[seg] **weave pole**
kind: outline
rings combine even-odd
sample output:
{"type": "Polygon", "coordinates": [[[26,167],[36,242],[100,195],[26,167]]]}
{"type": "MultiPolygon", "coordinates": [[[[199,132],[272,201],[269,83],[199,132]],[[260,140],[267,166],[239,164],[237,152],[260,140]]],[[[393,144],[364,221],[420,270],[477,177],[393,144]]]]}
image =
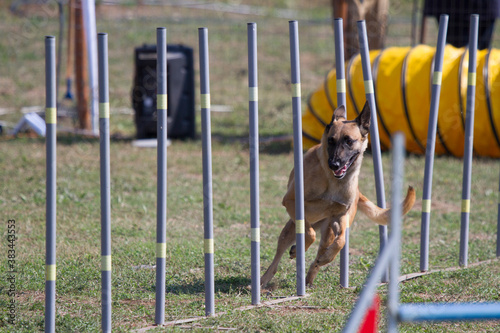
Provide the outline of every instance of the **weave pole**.
{"type": "Polygon", "coordinates": [[[256,23],[247,23],[248,52],[249,90],[249,137],[250,159],[250,192],[251,224],[251,281],[252,305],[256,305],[260,303],[260,220],[259,197],[259,144],[258,121],[258,87],[257,52],[257,28],[256,23]]]}
{"type": "Polygon", "coordinates": [[[167,108],[167,57],[166,28],[161,27],[157,29],[157,130],[157,219],[156,254],[156,286],[155,315],[155,324],[160,325],[164,324],[165,318],[165,294],[166,288],[165,284],[166,254],[166,230],[167,208],[167,108]]]}
{"type": "MultiPolygon", "coordinates": [[[[393,200],[396,204],[392,207],[396,208],[391,211],[391,233],[384,249],[380,252],[359,296],[355,304],[347,322],[342,331],[344,333],[358,332],[360,324],[365,315],[367,310],[373,302],[373,295],[376,291],[382,276],[386,272],[391,260],[395,257],[395,252],[399,247],[401,234],[393,232],[395,230],[400,230],[400,226],[395,224],[401,224],[401,208],[398,208],[401,202],[401,190],[393,192],[393,200]]],[[[400,157],[394,156],[397,155],[396,148],[401,153],[403,152],[404,144],[397,141],[405,141],[400,138],[401,134],[398,133],[393,140],[393,163],[395,158],[399,161],[400,157]]],[[[393,191],[401,186],[396,183],[392,187],[393,191]]],[[[399,174],[394,174],[393,181],[399,177],[399,174]]],[[[388,302],[391,302],[391,298],[388,295],[388,302]]],[[[398,167],[403,165],[401,163],[397,163],[398,167]]],[[[398,279],[391,280],[397,283],[398,279]]],[[[391,286],[388,291],[392,291],[391,286]]],[[[399,170],[402,174],[403,170],[399,170]]],[[[396,180],[401,183],[402,181],[396,180]]]]}
{"type": "Polygon", "coordinates": [[[204,239],[205,273],[205,312],[206,316],[211,316],[215,314],[214,295],[214,251],[213,228],[213,213],[212,180],[211,137],[210,112],[210,97],[209,74],[208,34],[207,28],[199,28],[200,80],[201,103],[202,137],[203,180],[204,216],[204,239]]]}
{"type": "MultiPolygon", "coordinates": [[[[497,225],[497,235],[496,252],[496,256],[499,257],[500,257],[500,180],[499,182],[498,200],[498,206],[497,225]]],[[[500,179],[500,177],[498,178],[500,179]]]]}
{"type": "MultiPolygon", "coordinates": [[[[343,26],[343,18],[336,18],[334,21],[335,49],[336,75],[337,75],[336,87],[337,93],[337,107],[344,105],[346,112],[344,116],[347,120],[346,97],[346,85],[345,76],[344,53],[343,26]]],[[[340,285],[345,288],[349,287],[349,225],[348,223],[345,233],[345,244],[340,253],[340,285]]]]}
{"type": "Polygon", "coordinates": [[[391,211],[391,235],[396,235],[393,249],[394,251],[393,256],[390,262],[388,293],[388,325],[387,330],[391,333],[396,333],[398,323],[396,314],[398,310],[399,302],[399,290],[398,283],[400,268],[401,246],[401,231],[402,209],[401,205],[403,184],[404,168],[404,163],[405,141],[404,135],[400,133],[396,133],[392,141],[392,182],[391,211]]]}
{"type": "Polygon", "coordinates": [[[56,126],[57,122],[56,75],[55,36],[45,36],[45,63],[46,107],[45,117],[46,127],[46,258],[45,302],[45,332],[55,332],[55,306],[56,284],[56,172],[57,168],[56,151],[56,126]]]}
{"type": "Polygon", "coordinates": [[[101,206],[101,303],[102,311],[101,326],[103,332],[111,332],[112,325],[111,322],[112,301],[111,292],[111,269],[112,265],[111,256],[111,224],[110,177],[110,144],[109,121],[109,87],[108,64],[108,35],[105,33],[98,33],[98,59],[99,105],[99,121],[100,143],[100,184],[101,206]]]}
{"type": "Polygon", "coordinates": [[[295,215],[296,237],[296,260],[297,282],[297,296],[305,296],[305,223],[304,200],[303,165],[302,125],[301,119],[302,115],[301,106],[300,60],[299,55],[298,21],[289,21],[290,48],[291,64],[292,105],[293,109],[294,162],[295,192],[295,215]]]}
{"type": "MultiPolygon", "coordinates": [[[[335,48],[336,75],[337,107],[344,105],[346,108],[346,84],[345,75],[344,52],[343,23],[343,18],[336,18],[334,21],[335,48]]],[[[347,118],[347,109],[344,117],[347,118]]]]}
{"type": "MultiPolygon", "coordinates": [[[[363,74],[366,99],[370,107],[371,111],[370,133],[371,139],[371,147],[373,158],[376,188],[377,204],[380,208],[386,208],[385,191],[383,177],[383,170],[381,156],[380,142],[378,128],[377,111],[372,76],[369,53],[369,47],[366,29],[366,24],[364,20],[357,21],[359,43],[363,74]]],[[[380,252],[382,251],[387,241],[387,227],[380,225],[379,228],[380,248],[380,252]]],[[[381,279],[383,283],[388,281],[387,270],[381,279]]]]}
{"type": "Polygon", "coordinates": [[[446,35],[448,23],[448,15],[444,14],[440,16],[438,37],[437,44],[436,53],[434,61],[434,70],[432,74],[432,83],[430,112],[427,137],[426,154],[424,174],[423,196],[422,201],[421,228],[421,239],[420,268],[421,271],[428,271],[429,245],[429,233],[430,221],[431,203],[432,183],[433,171],[438,113],[441,87],[444,50],[446,39],[446,35]]]}
{"type": "Polygon", "coordinates": [[[467,266],[468,262],[468,249],[469,227],[470,205],[471,177],[473,147],[474,125],[475,102],[476,82],[477,45],[478,37],[479,15],[471,15],[470,21],[469,44],[469,57],[468,80],[467,92],[466,119],[463,168],[462,189],[461,221],[459,263],[460,266],[467,266]]]}

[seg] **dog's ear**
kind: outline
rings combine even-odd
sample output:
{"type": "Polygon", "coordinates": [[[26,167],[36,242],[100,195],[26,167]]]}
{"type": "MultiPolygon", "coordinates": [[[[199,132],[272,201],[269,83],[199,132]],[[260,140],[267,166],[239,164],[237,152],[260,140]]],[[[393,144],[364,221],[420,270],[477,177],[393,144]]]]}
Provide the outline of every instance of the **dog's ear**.
{"type": "Polygon", "coordinates": [[[345,107],[346,106],[342,105],[336,109],[333,114],[330,122],[325,128],[325,132],[329,132],[330,129],[333,124],[334,121],[338,121],[340,119],[345,119],[346,116],[345,111],[345,107]]]}
{"type": "Polygon", "coordinates": [[[337,121],[341,119],[346,119],[346,114],[345,107],[344,105],[340,105],[334,112],[330,123],[328,126],[330,128],[334,121],[337,121]]]}
{"type": "Polygon", "coordinates": [[[337,121],[341,119],[346,119],[346,112],[345,107],[344,105],[340,105],[334,112],[332,118],[332,122],[335,121],[337,121]]]}
{"type": "Polygon", "coordinates": [[[368,135],[370,127],[371,117],[371,110],[369,105],[367,101],[364,106],[362,111],[356,119],[356,123],[358,124],[361,134],[364,136],[368,135]]]}

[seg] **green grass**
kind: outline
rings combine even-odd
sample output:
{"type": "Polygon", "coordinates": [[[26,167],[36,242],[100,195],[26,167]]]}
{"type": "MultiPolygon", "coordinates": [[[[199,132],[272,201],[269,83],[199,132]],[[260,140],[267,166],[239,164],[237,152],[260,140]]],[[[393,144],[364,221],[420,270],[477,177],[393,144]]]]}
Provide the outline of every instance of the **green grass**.
{"type": "MultiPolygon", "coordinates": [[[[133,148],[129,139],[134,133],[133,116],[115,112],[116,108],[129,107],[133,70],[133,48],[145,42],[154,43],[156,26],[167,26],[169,43],[182,43],[193,46],[197,56],[197,26],[209,27],[212,103],[232,106],[233,112],[212,114],[216,313],[227,313],[186,326],[203,331],[215,330],[219,327],[247,331],[312,332],[341,330],[378,254],[378,228],[360,214],[351,230],[350,289],[340,288],[338,259],[321,270],[307,298],[278,305],[239,312],[236,308],[250,304],[250,226],[248,134],[246,52],[246,21],[258,21],[259,36],[260,136],[291,135],[291,113],[287,19],[229,14],[173,7],[138,8],[131,5],[123,7],[100,7],[97,30],[109,32],[111,125],[114,138],[111,143],[111,182],[113,274],[113,326],[115,331],[125,332],[151,325],[154,321],[155,273],[150,267],[155,264],[156,194],[156,150],[133,148]]],[[[45,146],[44,139],[2,136],[0,140],[0,170],[1,254],[0,332],[30,332],[43,330],[44,319],[45,201],[45,146]],[[13,328],[7,322],[7,219],[16,219],[17,323],[13,328]]],[[[99,141],[62,133],[58,138],[57,229],[57,330],[61,332],[94,332],[100,330],[100,244],[99,141]]],[[[168,149],[168,196],[166,298],[166,321],[204,315],[203,211],[201,141],[197,140],[175,141],[168,149]]],[[[21,106],[44,105],[43,36],[58,33],[52,6],[37,16],[15,17],[0,10],[0,28],[9,38],[0,39],[0,59],[9,65],[0,69],[0,107],[15,108],[15,113],[1,116],[1,120],[12,122],[19,120],[21,106]]],[[[462,161],[441,156],[435,160],[430,241],[430,269],[458,266],[462,161]]],[[[500,266],[498,261],[452,272],[436,273],[400,284],[401,302],[500,301],[500,266]]],[[[278,235],[287,217],[281,201],[294,160],[290,142],[261,143],[260,166],[261,267],[266,270],[273,257],[278,235]]],[[[498,162],[490,159],[475,159],[473,164],[469,263],[495,258],[498,174],[498,162]]],[[[331,14],[327,3],[312,5],[297,1],[280,1],[282,8],[299,9],[312,20],[300,23],[303,96],[315,90],[333,64],[333,36],[330,24],[323,20],[331,14]]],[[[413,185],[417,190],[417,205],[404,220],[402,246],[402,274],[419,271],[420,215],[425,158],[411,155],[406,161],[405,185],[413,185]]],[[[402,332],[495,332],[499,324],[494,322],[400,325],[402,332]]],[[[262,302],[295,294],[295,261],[283,258],[271,290],[262,294],[262,302]]],[[[374,201],[375,195],[371,155],[367,153],[361,173],[360,190],[374,201]]],[[[384,153],[383,160],[387,201],[390,197],[390,154],[384,153]]],[[[395,24],[408,16],[409,0],[393,10],[395,24]]],[[[408,45],[409,39],[390,28],[389,44],[408,45]]],[[[316,249],[314,245],[306,255],[307,265],[314,259],[316,249]]],[[[385,303],[387,289],[382,285],[378,290],[385,303]]],[[[264,6],[265,1],[241,1],[264,6]]]]}

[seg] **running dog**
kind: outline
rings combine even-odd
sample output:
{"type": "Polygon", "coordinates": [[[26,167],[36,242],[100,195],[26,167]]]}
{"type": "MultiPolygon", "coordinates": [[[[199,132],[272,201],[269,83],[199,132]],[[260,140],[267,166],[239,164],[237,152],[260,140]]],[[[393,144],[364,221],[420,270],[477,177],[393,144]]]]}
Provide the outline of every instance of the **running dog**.
{"type": "MultiPolygon", "coordinates": [[[[362,111],[355,120],[349,121],[345,120],[345,107],[341,106],[335,110],[331,122],[326,127],[322,136],[321,143],[310,149],[304,156],[304,181],[305,245],[306,251],[315,240],[317,230],[322,234],[316,258],[310,267],[306,279],[306,284],[311,287],[320,267],[332,262],[345,244],[345,231],[352,223],[358,209],[374,222],[381,225],[387,225],[390,219],[390,209],[383,209],[378,207],[363,195],[358,189],[358,178],[364,153],[367,147],[371,113],[370,106],[366,103],[362,111]]],[[[286,249],[292,246],[289,253],[291,259],[296,258],[295,239],[295,191],[294,170],[292,170],[288,182],[288,188],[282,202],[285,207],[290,219],[282,230],[279,238],[275,256],[271,264],[261,279],[261,285],[266,286],[276,273],[279,262],[286,249]]],[[[416,198],[415,190],[410,186],[403,202],[403,214],[407,213],[413,206],[416,198]]]]}

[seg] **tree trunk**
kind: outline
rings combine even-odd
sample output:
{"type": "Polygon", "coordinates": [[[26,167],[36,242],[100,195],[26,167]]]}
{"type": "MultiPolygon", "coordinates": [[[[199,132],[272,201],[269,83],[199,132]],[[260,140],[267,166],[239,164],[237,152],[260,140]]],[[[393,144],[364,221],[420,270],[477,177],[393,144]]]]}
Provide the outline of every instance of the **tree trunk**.
{"type": "Polygon", "coordinates": [[[80,129],[91,130],[90,111],[89,105],[90,95],[89,87],[88,70],[87,48],[85,34],[83,19],[82,0],[76,0],[75,4],[75,78],[76,82],[77,108],[80,129]]]}
{"type": "Polygon", "coordinates": [[[389,5],[389,0],[365,0],[361,3],[360,0],[331,0],[334,14],[335,17],[342,17],[344,21],[344,56],[346,61],[359,52],[358,34],[357,25],[357,20],[366,20],[367,34],[370,49],[381,49],[384,45],[387,27],[387,21],[389,5]]]}

